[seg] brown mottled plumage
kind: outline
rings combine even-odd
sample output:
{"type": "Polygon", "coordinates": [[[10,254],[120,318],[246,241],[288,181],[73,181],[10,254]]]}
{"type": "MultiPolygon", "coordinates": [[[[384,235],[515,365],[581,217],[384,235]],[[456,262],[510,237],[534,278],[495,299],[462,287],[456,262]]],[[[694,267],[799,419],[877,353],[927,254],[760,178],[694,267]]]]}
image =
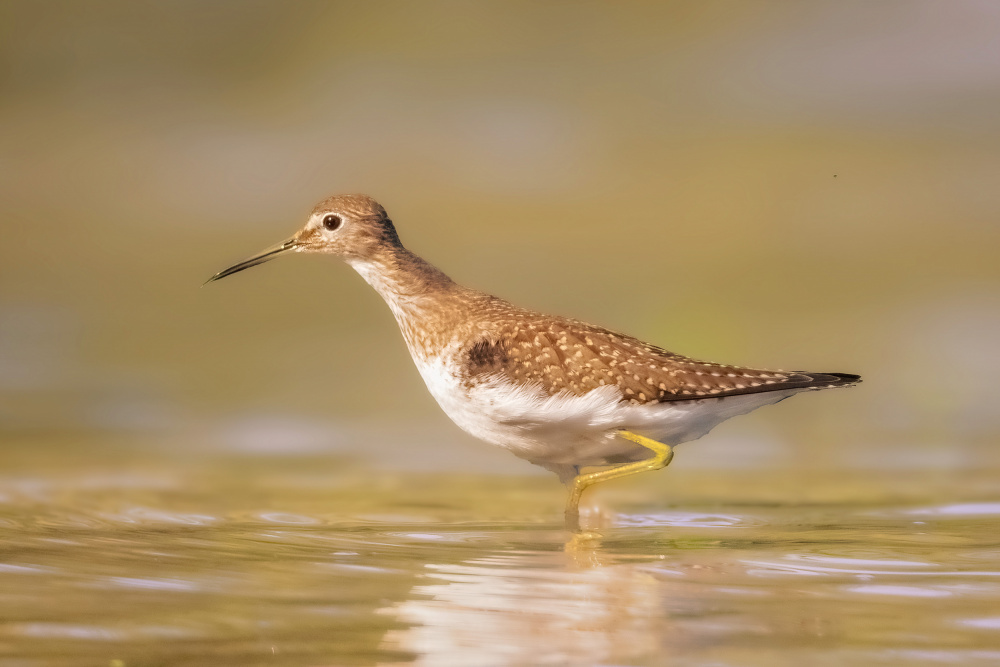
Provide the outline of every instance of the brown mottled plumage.
{"type": "Polygon", "coordinates": [[[601,386],[614,385],[621,389],[624,400],[638,404],[729,396],[795,388],[827,388],[857,381],[856,376],[764,370],[698,361],[643,342],[629,336],[574,320],[543,315],[522,309],[494,297],[470,301],[470,306],[479,309],[479,317],[487,324],[483,336],[468,346],[468,382],[475,382],[481,375],[501,375],[511,381],[536,383],[550,395],[565,392],[580,396],[601,386]]]}
{"type": "Polygon", "coordinates": [[[849,386],[860,381],[859,375],[770,371],[693,360],[622,334],[578,321],[529,311],[493,296],[458,285],[439,270],[404,248],[383,207],[365,195],[340,195],[323,200],[314,209],[305,227],[287,242],[214,275],[211,281],[256,265],[287,251],[340,255],[386,300],[394,315],[413,358],[428,387],[446,413],[464,430],[575,481],[570,506],[574,512],[582,488],[595,481],[667,465],[672,445],[699,437],[722,421],[805,390],[849,386]],[[580,466],[605,464],[639,461],[604,473],[576,477],[580,466]],[[644,463],[652,449],[657,455],[644,463]]]}

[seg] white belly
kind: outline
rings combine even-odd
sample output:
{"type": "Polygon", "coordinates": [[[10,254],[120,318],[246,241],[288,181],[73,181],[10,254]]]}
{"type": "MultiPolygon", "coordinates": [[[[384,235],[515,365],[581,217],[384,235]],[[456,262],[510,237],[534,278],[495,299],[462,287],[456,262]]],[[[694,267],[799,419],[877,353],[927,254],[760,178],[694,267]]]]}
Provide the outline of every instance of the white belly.
{"type": "Polygon", "coordinates": [[[494,380],[466,389],[452,366],[439,358],[416,364],[429,390],[447,415],[461,428],[477,438],[508,449],[521,458],[557,470],[569,466],[595,466],[649,458],[651,454],[646,448],[618,437],[617,431],[628,430],[673,445],[699,438],[724,420],[779,401],[801,390],[778,391],[729,397],[639,405],[622,402],[622,392],[615,386],[603,386],[580,397],[568,394],[547,395],[538,387],[494,380]]]}

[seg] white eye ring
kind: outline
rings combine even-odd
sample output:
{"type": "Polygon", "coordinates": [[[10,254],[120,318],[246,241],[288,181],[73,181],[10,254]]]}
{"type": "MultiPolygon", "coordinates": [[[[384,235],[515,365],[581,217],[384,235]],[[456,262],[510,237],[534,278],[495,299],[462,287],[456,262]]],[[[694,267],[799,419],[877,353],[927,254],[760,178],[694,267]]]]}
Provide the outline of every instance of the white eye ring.
{"type": "Polygon", "coordinates": [[[332,231],[336,230],[341,226],[343,221],[341,217],[335,214],[328,214],[322,219],[322,224],[327,230],[332,231]]]}

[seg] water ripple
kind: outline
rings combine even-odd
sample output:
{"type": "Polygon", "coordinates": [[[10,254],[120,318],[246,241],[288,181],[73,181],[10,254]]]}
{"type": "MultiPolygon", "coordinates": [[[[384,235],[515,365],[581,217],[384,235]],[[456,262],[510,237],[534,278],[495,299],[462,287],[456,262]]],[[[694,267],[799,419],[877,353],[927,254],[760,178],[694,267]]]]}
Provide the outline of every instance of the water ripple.
{"type": "Polygon", "coordinates": [[[113,628],[103,626],[52,622],[14,623],[3,628],[3,634],[15,636],[50,639],[103,641],[115,642],[131,640],[198,639],[206,636],[205,631],[172,626],[139,626],[128,628],[117,627],[113,628]]]}
{"type": "Polygon", "coordinates": [[[845,590],[852,592],[873,595],[898,596],[910,597],[931,598],[949,597],[953,595],[952,591],[943,590],[936,588],[912,586],[888,585],[873,585],[861,585],[845,587],[845,590]]]}
{"type": "Polygon", "coordinates": [[[919,516],[941,517],[1000,516],[1000,503],[992,502],[982,503],[964,503],[935,506],[905,510],[904,514],[919,516]]]}
{"type": "Polygon", "coordinates": [[[892,575],[909,577],[922,576],[947,577],[1000,577],[1000,571],[970,571],[950,569],[946,570],[937,564],[911,561],[837,558],[807,554],[787,554],[778,561],[745,560],[748,574],[767,577],[788,575],[795,576],[877,575],[882,576],[892,575]]]}
{"type": "Polygon", "coordinates": [[[116,576],[107,578],[105,581],[112,586],[116,587],[139,590],[173,591],[182,592],[194,592],[202,590],[202,587],[192,582],[178,579],[163,579],[128,577],[120,577],[116,576]]]}
{"type": "Polygon", "coordinates": [[[255,518],[265,522],[286,525],[306,526],[319,525],[323,523],[319,518],[303,515],[284,512],[258,512],[254,514],[255,518]]]}
{"type": "Polygon", "coordinates": [[[722,527],[767,525],[762,519],[747,516],[692,512],[673,511],[647,514],[630,514],[617,517],[616,524],[623,527],[649,527],[664,526],[717,528],[722,527]]]}
{"type": "Polygon", "coordinates": [[[964,619],[957,621],[957,624],[978,629],[993,630],[1000,630],[1000,617],[989,617],[985,618],[964,619]]]}
{"type": "Polygon", "coordinates": [[[97,513],[101,519],[114,523],[140,525],[153,525],[160,524],[198,526],[209,526],[217,523],[222,519],[208,514],[185,513],[147,507],[138,506],[114,513],[97,513]]]}

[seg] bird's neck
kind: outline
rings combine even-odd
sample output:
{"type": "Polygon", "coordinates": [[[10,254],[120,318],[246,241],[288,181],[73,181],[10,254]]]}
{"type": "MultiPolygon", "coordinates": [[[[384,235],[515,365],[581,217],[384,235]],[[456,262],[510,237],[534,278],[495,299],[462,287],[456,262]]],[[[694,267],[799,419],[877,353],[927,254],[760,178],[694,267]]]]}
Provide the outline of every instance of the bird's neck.
{"type": "Polygon", "coordinates": [[[371,257],[348,259],[348,263],[380,294],[393,312],[412,354],[426,356],[446,346],[452,337],[461,313],[463,294],[467,291],[434,266],[401,246],[394,246],[382,250],[371,257]]]}
{"type": "Polygon", "coordinates": [[[437,299],[457,289],[457,284],[441,271],[415,254],[401,246],[390,246],[367,258],[348,258],[348,263],[381,295],[390,306],[437,299]]]}

